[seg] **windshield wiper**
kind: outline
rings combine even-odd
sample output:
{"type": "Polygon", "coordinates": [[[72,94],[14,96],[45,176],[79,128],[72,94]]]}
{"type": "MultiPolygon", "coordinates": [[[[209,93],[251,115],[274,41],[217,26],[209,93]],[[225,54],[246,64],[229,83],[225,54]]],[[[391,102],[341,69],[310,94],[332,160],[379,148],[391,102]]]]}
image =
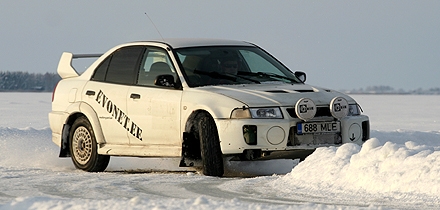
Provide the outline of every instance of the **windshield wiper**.
{"type": "Polygon", "coordinates": [[[233,81],[237,81],[235,80],[238,78],[230,76],[225,74],[221,74],[215,71],[211,71],[207,72],[208,71],[203,71],[195,69],[194,72],[196,74],[206,75],[216,79],[225,79],[233,81]]]}
{"type": "Polygon", "coordinates": [[[245,77],[238,75],[231,75],[237,77],[238,77],[242,79],[247,80],[258,84],[262,83],[260,81],[245,77]]]}
{"type": "Polygon", "coordinates": [[[292,78],[291,78],[284,76],[273,73],[260,72],[254,73],[256,72],[241,72],[240,70],[239,74],[248,75],[263,77],[274,78],[288,80],[292,82],[298,83],[298,81],[292,78]]]}
{"type": "Polygon", "coordinates": [[[212,71],[208,72],[195,69],[194,72],[196,74],[200,74],[209,76],[213,78],[220,79],[225,79],[230,80],[236,82],[237,80],[237,78],[239,78],[250,81],[256,83],[260,84],[261,83],[257,80],[252,79],[237,75],[229,74],[222,74],[218,72],[214,71],[212,71]]]}

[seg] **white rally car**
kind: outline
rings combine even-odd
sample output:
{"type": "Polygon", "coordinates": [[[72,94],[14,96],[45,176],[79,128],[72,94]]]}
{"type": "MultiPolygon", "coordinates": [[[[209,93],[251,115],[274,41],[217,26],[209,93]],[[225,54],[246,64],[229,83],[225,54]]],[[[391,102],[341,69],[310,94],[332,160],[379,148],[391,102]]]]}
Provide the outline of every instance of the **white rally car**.
{"type": "Polygon", "coordinates": [[[108,164],[110,156],[159,157],[180,157],[180,167],[201,166],[203,173],[210,176],[222,176],[224,172],[224,160],[260,160],[280,158],[302,158],[318,147],[339,145],[350,142],[360,145],[369,138],[369,117],[360,114],[360,107],[354,99],[342,93],[304,84],[307,75],[301,71],[293,72],[261,48],[251,43],[241,41],[200,39],[169,39],[171,40],[136,42],[119,45],[101,55],[62,53],[57,72],[62,78],[53,92],[52,110],[49,114],[52,139],[60,148],[60,157],[71,157],[75,166],[80,169],[91,172],[104,171],[108,164]],[[71,64],[73,58],[99,57],[83,74],[77,73],[71,64]]]}

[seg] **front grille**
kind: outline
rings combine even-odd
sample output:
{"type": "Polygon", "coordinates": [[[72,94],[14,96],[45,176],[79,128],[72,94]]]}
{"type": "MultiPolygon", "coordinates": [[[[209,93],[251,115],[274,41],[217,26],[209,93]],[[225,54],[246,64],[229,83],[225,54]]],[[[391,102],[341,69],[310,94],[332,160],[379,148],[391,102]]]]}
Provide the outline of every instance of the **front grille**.
{"type": "MultiPolygon", "coordinates": [[[[315,115],[315,117],[332,117],[329,107],[317,107],[317,111],[315,115]]],[[[290,117],[294,118],[298,118],[297,114],[296,116],[295,108],[287,108],[286,110],[290,116],[290,117]]]]}

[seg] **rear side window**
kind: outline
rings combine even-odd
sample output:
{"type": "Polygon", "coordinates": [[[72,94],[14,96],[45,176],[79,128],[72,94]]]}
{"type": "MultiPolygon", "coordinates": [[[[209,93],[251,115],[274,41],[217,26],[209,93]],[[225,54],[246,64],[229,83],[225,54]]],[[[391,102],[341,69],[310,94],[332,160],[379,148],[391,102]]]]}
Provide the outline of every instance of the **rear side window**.
{"type": "Polygon", "coordinates": [[[92,80],[97,81],[105,81],[105,79],[108,67],[110,61],[112,56],[109,56],[98,66],[94,73],[92,80]]]}
{"type": "Polygon", "coordinates": [[[134,84],[137,77],[137,73],[139,69],[140,63],[139,64],[140,58],[144,50],[144,46],[130,46],[119,49],[101,63],[96,70],[92,79],[98,81],[104,81],[112,83],[125,84],[134,84]]]}

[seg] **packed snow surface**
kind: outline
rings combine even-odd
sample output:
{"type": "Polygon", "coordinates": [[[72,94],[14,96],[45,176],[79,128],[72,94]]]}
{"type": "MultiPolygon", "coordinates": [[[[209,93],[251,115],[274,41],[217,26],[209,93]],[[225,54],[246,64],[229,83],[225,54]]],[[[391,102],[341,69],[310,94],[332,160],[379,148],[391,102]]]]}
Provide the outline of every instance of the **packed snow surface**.
{"type": "Polygon", "coordinates": [[[106,171],[101,173],[88,173],[75,169],[69,158],[58,159],[59,149],[52,142],[47,116],[51,108],[51,93],[0,93],[0,186],[0,210],[7,209],[440,209],[440,96],[383,95],[352,95],[361,105],[365,114],[369,116],[371,121],[371,138],[361,147],[354,144],[346,144],[340,147],[324,147],[318,149],[304,161],[290,160],[280,160],[253,162],[226,162],[227,177],[221,178],[203,176],[195,170],[186,171],[177,167],[178,159],[157,159],[112,157],[110,164],[106,171]]]}

